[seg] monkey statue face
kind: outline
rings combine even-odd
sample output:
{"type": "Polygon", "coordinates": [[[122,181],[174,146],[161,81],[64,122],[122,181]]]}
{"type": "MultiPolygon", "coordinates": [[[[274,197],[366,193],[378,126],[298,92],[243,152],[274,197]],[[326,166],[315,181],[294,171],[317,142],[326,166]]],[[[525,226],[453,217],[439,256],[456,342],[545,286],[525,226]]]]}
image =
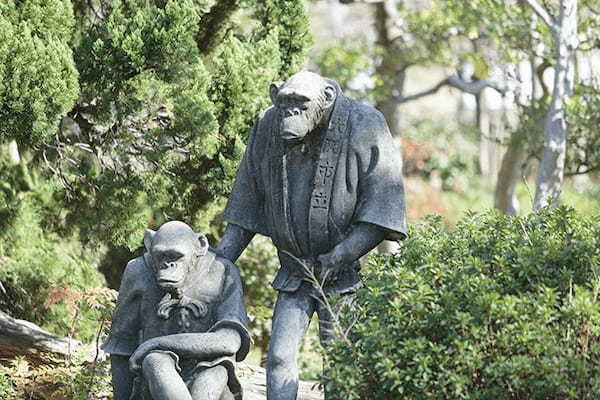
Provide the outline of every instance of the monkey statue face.
{"type": "Polygon", "coordinates": [[[279,113],[280,128],[279,133],[284,141],[295,143],[302,142],[307,135],[327,120],[337,95],[336,88],[319,75],[304,71],[291,76],[285,83],[273,83],[270,87],[270,95],[273,103],[279,113]]]}
{"type": "Polygon", "coordinates": [[[147,230],[144,239],[144,243],[151,256],[153,263],[154,271],[157,283],[161,287],[167,292],[176,293],[182,289],[189,271],[198,261],[200,257],[205,255],[208,250],[208,241],[204,235],[195,233],[188,225],[178,221],[172,221],[165,224],[157,231],[147,230]]]}

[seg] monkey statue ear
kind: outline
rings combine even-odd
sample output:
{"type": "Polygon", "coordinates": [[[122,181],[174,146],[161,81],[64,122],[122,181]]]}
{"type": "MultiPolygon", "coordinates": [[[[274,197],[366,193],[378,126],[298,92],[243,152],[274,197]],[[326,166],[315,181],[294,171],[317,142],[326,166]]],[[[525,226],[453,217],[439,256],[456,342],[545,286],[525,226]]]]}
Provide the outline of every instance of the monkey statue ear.
{"type": "Polygon", "coordinates": [[[207,254],[209,248],[209,244],[207,239],[205,235],[198,233],[197,236],[200,246],[199,256],[203,256],[207,254]]]}
{"type": "Polygon", "coordinates": [[[337,92],[335,87],[333,85],[327,84],[324,89],[324,93],[325,97],[326,107],[329,107],[333,105],[335,101],[337,96],[337,92]]]}
{"type": "Polygon", "coordinates": [[[144,240],[143,240],[145,248],[149,252],[151,251],[152,243],[152,239],[156,233],[157,232],[147,228],[144,234],[144,240]]]}
{"type": "Polygon", "coordinates": [[[271,100],[274,106],[276,103],[277,96],[280,90],[284,83],[285,82],[272,82],[269,88],[269,92],[271,100]]]}

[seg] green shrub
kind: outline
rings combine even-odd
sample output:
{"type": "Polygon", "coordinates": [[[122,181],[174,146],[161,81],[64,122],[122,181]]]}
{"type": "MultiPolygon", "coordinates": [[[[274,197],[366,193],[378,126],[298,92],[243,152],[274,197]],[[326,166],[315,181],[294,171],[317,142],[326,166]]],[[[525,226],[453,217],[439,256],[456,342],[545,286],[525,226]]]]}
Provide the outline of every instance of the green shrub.
{"type": "Polygon", "coordinates": [[[31,363],[22,357],[17,357],[4,364],[0,365],[0,400],[45,399],[70,399],[74,400],[93,399],[111,399],[110,372],[108,360],[97,360],[90,362],[83,361],[83,353],[75,353],[69,360],[56,360],[51,364],[31,363]]]}
{"type": "MultiPolygon", "coordinates": [[[[45,228],[43,203],[37,192],[30,192],[19,198],[19,202],[9,214],[11,223],[3,225],[0,231],[0,281],[4,289],[0,294],[0,308],[14,317],[31,321],[56,334],[64,336],[73,336],[81,340],[90,341],[97,335],[100,321],[108,319],[112,307],[109,289],[104,288],[102,277],[95,267],[93,260],[77,247],[76,239],[61,237],[45,228]]],[[[44,188],[51,192],[51,186],[41,186],[40,191],[44,188]]]]}
{"type": "Polygon", "coordinates": [[[600,226],[597,218],[584,217],[570,208],[560,207],[524,217],[507,217],[494,212],[483,214],[469,214],[459,222],[454,232],[444,232],[440,217],[432,217],[412,229],[399,255],[374,258],[366,269],[366,288],[357,294],[355,310],[343,316],[341,325],[354,324],[346,340],[332,346],[329,356],[328,378],[330,387],[340,399],[600,399],[600,276],[600,226]]]}

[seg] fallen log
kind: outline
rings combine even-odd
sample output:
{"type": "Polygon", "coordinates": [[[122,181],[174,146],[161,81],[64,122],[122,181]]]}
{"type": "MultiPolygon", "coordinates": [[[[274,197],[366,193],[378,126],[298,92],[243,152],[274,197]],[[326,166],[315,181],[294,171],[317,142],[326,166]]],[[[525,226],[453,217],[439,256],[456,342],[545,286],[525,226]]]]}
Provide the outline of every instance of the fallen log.
{"type": "Polygon", "coordinates": [[[71,339],[59,337],[48,332],[33,323],[23,320],[16,319],[1,311],[0,312],[0,358],[5,360],[12,359],[18,356],[23,356],[30,362],[34,364],[48,363],[52,357],[58,356],[63,358],[68,356],[76,351],[82,346],[81,342],[71,339]]]}

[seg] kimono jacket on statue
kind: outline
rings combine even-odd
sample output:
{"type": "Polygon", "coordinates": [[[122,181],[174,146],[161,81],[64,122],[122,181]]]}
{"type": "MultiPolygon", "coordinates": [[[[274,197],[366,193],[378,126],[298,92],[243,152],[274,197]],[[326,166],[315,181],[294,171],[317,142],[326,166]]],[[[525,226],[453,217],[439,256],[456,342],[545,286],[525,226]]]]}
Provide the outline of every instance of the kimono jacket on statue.
{"type": "MultiPolygon", "coordinates": [[[[157,284],[148,253],[129,262],[124,273],[113,318],[113,323],[110,335],[103,346],[104,351],[114,355],[131,356],[140,344],[151,338],[179,333],[210,332],[223,328],[230,328],[238,331],[241,338],[241,346],[237,353],[207,361],[182,358],[171,352],[166,352],[173,356],[184,381],[188,384],[192,383],[196,373],[206,368],[222,364],[228,371],[229,377],[228,386],[235,399],[241,399],[241,386],[235,375],[235,361],[242,361],[248,353],[251,341],[247,328],[247,316],[243,300],[242,286],[238,269],[233,264],[209,251],[188,274],[189,281],[185,285],[183,293],[187,297],[200,302],[206,306],[204,315],[196,315],[184,304],[174,304],[171,310],[167,310],[168,317],[159,315],[158,309],[165,292],[157,284]]],[[[140,375],[135,385],[132,399],[150,399],[146,384],[140,375]]]]}
{"type": "MultiPolygon", "coordinates": [[[[310,134],[310,141],[300,147],[287,144],[280,138],[278,111],[272,107],[263,112],[254,126],[223,217],[228,222],[270,237],[279,251],[281,267],[272,284],[279,291],[295,292],[307,277],[305,269],[298,261],[315,260],[318,255],[326,253],[343,240],[357,223],[370,223],[382,228],[388,240],[400,240],[406,236],[406,225],[404,191],[401,175],[401,159],[399,149],[393,140],[383,116],[376,110],[344,96],[336,82],[330,81],[336,88],[338,94],[327,128],[310,134]]],[[[346,293],[355,291],[360,285],[359,264],[355,263],[344,268],[337,281],[329,283],[324,289],[326,293],[346,293]]]]}

